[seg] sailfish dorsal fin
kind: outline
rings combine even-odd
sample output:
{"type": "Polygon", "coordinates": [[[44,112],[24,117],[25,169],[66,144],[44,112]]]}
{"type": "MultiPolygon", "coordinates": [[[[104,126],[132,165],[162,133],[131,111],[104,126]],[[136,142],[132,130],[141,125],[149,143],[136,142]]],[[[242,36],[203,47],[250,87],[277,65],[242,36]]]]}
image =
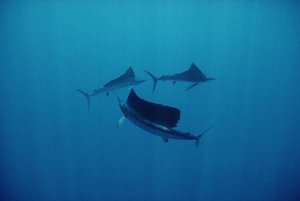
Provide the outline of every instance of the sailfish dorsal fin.
{"type": "Polygon", "coordinates": [[[117,78],[110,81],[103,86],[106,87],[107,87],[119,84],[125,81],[132,80],[136,79],[135,78],[135,75],[133,70],[132,67],[129,67],[124,74],[123,74],[117,78]]]}
{"type": "Polygon", "coordinates": [[[179,122],[180,116],[180,110],[176,108],[159,104],[149,102],[138,97],[134,91],[132,88],[127,100],[127,104],[132,108],[144,118],[149,121],[171,128],[176,127],[178,120],[179,122]]]}
{"type": "Polygon", "coordinates": [[[193,62],[188,70],[187,70],[189,74],[200,77],[203,79],[207,78],[206,77],[206,76],[193,62]]]}
{"type": "Polygon", "coordinates": [[[133,67],[129,67],[126,71],[124,75],[126,75],[126,77],[135,77],[135,74],[132,68],[133,67]]]}
{"type": "Polygon", "coordinates": [[[204,73],[193,63],[192,63],[189,69],[189,72],[199,74],[203,74],[204,76],[204,73]]]}

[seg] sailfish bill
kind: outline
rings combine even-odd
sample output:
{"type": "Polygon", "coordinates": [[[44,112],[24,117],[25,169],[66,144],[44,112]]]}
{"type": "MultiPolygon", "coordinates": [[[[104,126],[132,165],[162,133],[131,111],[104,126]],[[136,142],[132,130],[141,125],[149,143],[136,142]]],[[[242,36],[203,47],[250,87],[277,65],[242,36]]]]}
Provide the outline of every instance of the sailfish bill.
{"type": "Polygon", "coordinates": [[[144,71],[152,78],[153,82],[153,86],[152,91],[153,93],[155,89],[158,81],[172,81],[173,83],[174,84],[179,81],[184,82],[189,82],[194,83],[191,85],[186,87],[186,90],[188,90],[198,85],[199,83],[208,81],[213,80],[215,80],[215,78],[208,77],[193,63],[192,63],[189,69],[183,72],[177,74],[169,75],[164,75],[158,78],[148,71],[144,71]]]}
{"type": "MultiPolygon", "coordinates": [[[[210,128],[198,135],[194,135],[188,132],[184,132],[174,129],[180,119],[180,110],[176,108],[155,103],[149,102],[137,96],[134,90],[132,89],[128,97],[126,103],[119,98],[118,99],[119,105],[122,112],[126,118],[130,120],[133,124],[155,135],[162,137],[163,140],[166,144],[170,139],[187,140],[194,140],[197,147],[200,139],[210,128]]],[[[124,120],[124,116],[118,121],[118,127],[124,120]]]]}
{"type": "Polygon", "coordinates": [[[89,110],[90,108],[90,100],[92,96],[95,96],[104,93],[108,96],[110,92],[117,90],[122,88],[129,87],[143,83],[146,80],[138,80],[135,76],[135,74],[132,68],[133,67],[129,67],[124,74],[123,74],[115,79],[112,80],[108,82],[101,87],[97,89],[96,89],[89,93],[79,89],[76,89],[79,93],[85,96],[87,101],[88,107],[89,110]]]}

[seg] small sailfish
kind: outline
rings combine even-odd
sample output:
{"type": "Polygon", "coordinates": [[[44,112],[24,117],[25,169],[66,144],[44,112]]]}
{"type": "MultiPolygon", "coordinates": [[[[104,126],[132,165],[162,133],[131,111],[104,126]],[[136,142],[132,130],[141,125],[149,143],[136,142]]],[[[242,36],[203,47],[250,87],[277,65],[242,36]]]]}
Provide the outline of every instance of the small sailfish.
{"type": "Polygon", "coordinates": [[[140,80],[136,79],[133,69],[130,67],[129,67],[124,74],[123,74],[117,78],[110,81],[101,87],[97,89],[94,90],[90,93],[85,92],[79,89],[75,89],[79,92],[86,97],[88,105],[88,110],[90,107],[90,98],[99,94],[106,93],[107,97],[108,96],[110,92],[117,90],[121,88],[130,87],[134,85],[137,85],[145,81],[146,80],[140,80]]]}
{"type": "Polygon", "coordinates": [[[123,115],[116,126],[120,126],[124,122],[125,118],[129,119],[132,123],[141,128],[155,135],[162,137],[163,141],[167,143],[169,139],[190,140],[194,140],[197,147],[200,139],[210,128],[198,135],[194,135],[188,132],[182,132],[174,129],[176,126],[180,118],[180,110],[176,108],[159,104],[149,102],[138,97],[132,88],[126,102],[123,102],[119,97],[118,99],[119,105],[123,115]]]}
{"type": "Polygon", "coordinates": [[[153,79],[153,83],[154,82],[152,91],[153,93],[155,89],[157,84],[157,81],[161,80],[162,81],[172,81],[173,83],[174,84],[179,81],[184,82],[189,82],[194,83],[191,85],[186,87],[186,90],[188,90],[198,85],[199,83],[208,81],[213,80],[215,80],[215,78],[208,77],[193,63],[192,63],[189,69],[183,72],[177,74],[169,75],[164,75],[158,78],[156,77],[151,73],[147,71],[144,71],[153,79]]]}

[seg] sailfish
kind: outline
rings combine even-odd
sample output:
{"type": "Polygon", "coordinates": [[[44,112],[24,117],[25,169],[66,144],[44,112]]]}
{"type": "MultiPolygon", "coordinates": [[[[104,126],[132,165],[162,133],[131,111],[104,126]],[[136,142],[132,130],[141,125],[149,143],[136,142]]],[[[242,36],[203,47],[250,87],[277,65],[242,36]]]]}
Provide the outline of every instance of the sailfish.
{"type": "Polygon", "coordinates": [[[157,84],[157,81],[161,80],[162,81],[172,81],[173,83],[174,84],[179,81],[184,82],[189,82],[194,83],[191,85],[186,87],[186,90],[188,90],[198,85],[199,83],[208,81],[213,80],[217,79],[216,78],[208,77],[193,63],[192,63],[189,69],[183,72],[177,74],[169,75],[164,75],[158,78],[148,71],[144,71],[153,79],[153,87],[152,91],[153,93],[155,89],[157,84]]]}
{"type": "Polygon", "coordinates": [[[138,80],[135,76],[135,74],[132,68],[133,67],[129,67],[124,74],[123,74],[115,79],[112,80],[108,82],[101,87],[92,91],[93,92],[88,93],[83,91],[79,89],[76,89],[77,91],[86,97],[88,105],[88,110],[90,107],[90,98],[97,95],[104,93],[108,96],[110,92],[120,89],[120,88],[131,87],[134,85],[137,85],[142,83],[146,80],[138,80]]]}
{"type": "Polygon", "coordinates": [[[126,102],[125,102],[118,98],[119,105],[122,112],[124,116],[119,120],[117,126],[119,126],[123,123],[126,118],[130,120],[134,124],[139,127],[155,135],[162,137],[163,141],[167,143],[169,139],[188,140],[195,140],[196,147],[199,145],[199,141],[203,134],[207,132],[210,128],[206,129],[205,131],[198,135],[194,135],[188,132],[183,132],[175,129],[177,124],[180,119],[180,110],[176,108],[155,103],[149,102],[137,96],[137,95],[133,89],[131,90],[126,102]]]}

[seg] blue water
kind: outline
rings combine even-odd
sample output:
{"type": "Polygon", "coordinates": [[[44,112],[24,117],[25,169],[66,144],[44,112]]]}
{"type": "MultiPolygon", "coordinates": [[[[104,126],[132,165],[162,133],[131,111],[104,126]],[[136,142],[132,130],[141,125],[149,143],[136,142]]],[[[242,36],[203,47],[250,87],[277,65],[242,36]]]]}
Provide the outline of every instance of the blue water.
{"type": "MultiPolygon", "coordinates": [[[[91,201],[95,200],[204,201],[236,201],[245,200],[284,201],[300,200],[300,108],[299,104],[300,94],[300,23],[300,4],[295,1],[87,1],[1,1],[0,6],[0,189],[1,201],[91,201]],[[92,97],[91,110],[87,111],[85,99],[75,89],[90,91],[121,75],[129,66],[133,66],[137,77],[141,79],[150,79],[144,70],[148,70],[156,75],[179,73],[187,69],[193,61],[209,76],[223,78],[199,85],[188,91],[184,90],[188,83],[159,82],[156,91],[152,94],[152,80],[133,88],[139,96],[149,101],[180,108],[182,116],[177,129],[198,134],[210,126],[214,126],[201,140],[198,148],[193,141],[170,140],[166,145],[159,137],[150,134],[127,121],[119,128],[114,127],[122,115],[114,95],[92,97]]],[[[125,101],[129,90],[123,89],[116,92],[125,101]]]]}

